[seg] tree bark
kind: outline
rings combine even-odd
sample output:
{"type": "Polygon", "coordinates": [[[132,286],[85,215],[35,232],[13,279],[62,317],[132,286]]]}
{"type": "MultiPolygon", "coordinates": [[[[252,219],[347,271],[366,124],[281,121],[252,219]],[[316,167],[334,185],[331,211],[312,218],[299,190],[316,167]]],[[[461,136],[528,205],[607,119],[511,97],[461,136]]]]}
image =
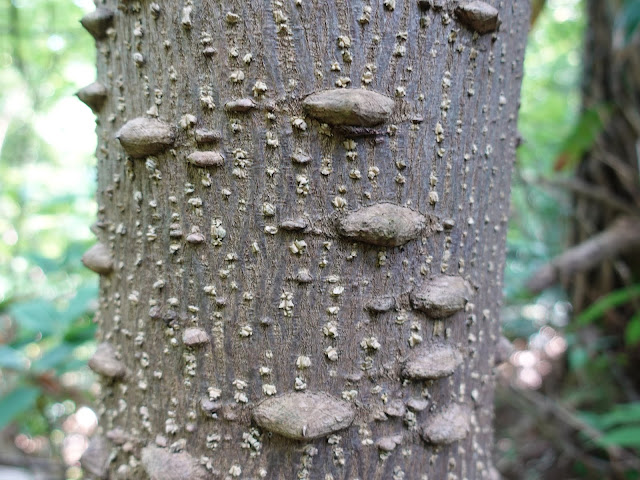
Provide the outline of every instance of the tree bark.
{"type": "Polygon", "coordinates": [[[497,345],[511,173],[517,137],[516,124],[525,40],[529,18],[527,1],[456,2],[392,0],[382,2],[297,0],[250,2],[107,1],[82,22],[98,41],[98,84],[78,93],[98,113],[98,221],[95,229],[100,245],[85,255],[85,265],[101,273],[99,347],[90,366],[104,378],[99,397],[101,432],[84,458],[85,471],[97,477],[172,479],[200,478],[339,479],[492,479],[493,363],[497,345]]]}

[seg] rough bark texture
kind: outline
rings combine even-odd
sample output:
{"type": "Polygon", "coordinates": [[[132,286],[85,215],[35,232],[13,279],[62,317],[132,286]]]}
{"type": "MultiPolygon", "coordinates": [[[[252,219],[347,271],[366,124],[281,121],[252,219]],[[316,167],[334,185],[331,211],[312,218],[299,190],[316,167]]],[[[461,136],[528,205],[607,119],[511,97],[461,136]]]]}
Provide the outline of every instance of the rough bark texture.
{"type": "MultiPolygon", "coordinates": [[[[619,0],[607,2],[591,0],[587,2],[588,23],[585,56],[585,79],[583,91],[585,108],[605,105],[612,110],[605,120],[604,130],[589,153],[584,158],[577,169],[576,176],[582,183],[590,186],[593,191],[605,192],[609,200],[605,201],[579,192],[574,195],[576,218],[571,244],[580,244],[597,235],[613,231],[622,216],[634,216],[636,222],[640,215],[640,178],[638,170],[640,163],[640,33],[626,39],[620,22],[615,23],[625,3],[619,0]],[[616,205],[627,205],[627,210],[623,211],[616,205]]],[[[637,282],[640,277],[640,259],[637,244],[609,256],[603,263],[571,279],[573,307],[579,312],[604,295],[618,288],[637,282]]],[[[609,333],[621,336],[633,310],[626,309],[610,310],[605,319],[605,326],[609,333]]],[[[633,349],[630,354],[640,360],[638,349],[633,349]]],[[[632,307],[636,312],[640,306],[636,304],[632,307]]],[[[640,382],[635,368],[636,381],[640,382]]],[[[631,359],[629,365],[635,365],[631,359]]]]}
{"type": "Polygon", "coordinates": [[[516,120],[528,15],[528,1],[490,1],[499,13],[499,30],[479,35],[458,21],[455,11],[461,2],[361,1],[107,1],[99,5],[114,12],[112,20],[102,14],[99,24],[112,24],[98,39],[98,81],[108,92],[98,114],[98,240],[113,252],[113,272],[101,276],[100,341],[112,344],[127,372],[123,377],[106,377],[100,397],[101,427],[113,449],[107,475],[111,478],[210,478],[329,479],[492,479],[493,362],[499,335],[499,312],[510,179],[516,141],[516,120]],[[468,298],[442,319],[411,308],[410,292],[441,275],[463,277],[471,287],[468,298]],[[437,379],[404,378],[406,359],[429,354],[428,345],[449,346],[464,357],[451,375],[437,379]],[[388,208],[370,209],[380,218],[357,219],[366,231],[345,238],[339,227],[350,213],[385,202],[413,211],[395,218],[388,208]],[[324,96],[315,97],[313,111],[304,110],[308,95],[338,88],[365,89],[379,96],[338,94],[321,107],[324,125],[313,116],[324,96]],[[288,423],[285,414],[295,400],[300,395],[301,408],[288,423]],[[452,412],[464,412],[453,426],[437,427],[452,412]],[[300,441],[310,429],[321,438],[300,441]]]}

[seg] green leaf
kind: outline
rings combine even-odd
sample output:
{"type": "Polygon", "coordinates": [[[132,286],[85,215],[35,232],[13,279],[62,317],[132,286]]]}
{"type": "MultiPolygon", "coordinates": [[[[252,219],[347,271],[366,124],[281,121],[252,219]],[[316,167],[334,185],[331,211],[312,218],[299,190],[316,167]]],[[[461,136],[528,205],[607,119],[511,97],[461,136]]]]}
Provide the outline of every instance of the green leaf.
{"type": "Polygon", "coordinates": [[[17,388],[0,398],[0,430],[7,426],[16,416],[32,408],[40,394],[40,388],[29,386],[22,386],[17,388]]]}
{"type": "Polygon", "coordinates": [[[600,318],[610,309],[627,303],[634,298],[640,296],[640,284],[636,284],[613,292],[603,297],[591,305],[575,318],[578,325],[587,325],[592,323],[600,318]]]}
{"type": "Polygon", "coordinates": [[[625,480],[639,480],[640,478],[640,471],[633,469],[635,470],[628,470],[624,472],[624,476],[625,480]]]}
{"type": "Polygon", "coordinates": [[[627,0],[623,8],[618,15],[615,22],[617,28],[623,31],[625,45],[628,45],[631,38],[634,34],[640,24],[640,3],[636,0],[627,0]]]}
{"type": "Polygon", "coordinates": [[[40,332],[44,337],[57,333],[63,333],[79,318],[92,311],[92,306],[97,296],[97,287],[93,286],[79,288],[74,297],[69,300],[65,308],[58,310],[52,302],[41,298],[13,304],[9,307],[9,312],[22,330],[35,333],[40,332]]]}
{"type": "Polygon", "coordinates": [[[578,416],[598,430],[605,431],[617,426],[622,425],[629,426],[636,423],[640,428],[640,402],[633,403],[613,405],[609,411],[602,413],[597,413],[589,411],[580,411],[578,416]]]}
{"type": "Polygon", "coordinates": [[[71,359],[58,367],[56,371],[57,376],[67,372],[72,372],[76,373],[82,370],[88,370],[87,361],[83,358],[79,359],[74,357],[75,358],[71,359]]]}
{"type": "Polygon", "coordinates": [[[6,368],[16,370],[22,370],[26,368],[27,364],[27,360],[21,352],[10,347],[5,345],[0,345],[0,368],[6,368]]]}
{"type": "Polygon", "coordinates": [[[65,333],[63,340],[68,343],[73,344],[77,346],[83,343],[94,339],[97,326],[93,321],[87,319],[87,321],[72,325],[65,333]]]}
{"type": "Polygon", "coordinates": [[[627,346],[631,347],[637,345],[640,341],[640,311],[631,318],[625,329],[625,342],[627,346]]]}
{"type": "Polygon", "coordinates": [[[602,430],[602,415],[594,412],[588,411],[578,411],[577,416],[582,420],[593,427],[598,430],[602,430]]]}
{"type": "Polygon", "coordinates": [[[49,301],[42,299],[36,299],[25,302],[15,303],[9,308],[9,312],[20,328],[33,332],[39,332],[45,335],[50,335],[56,331],[56,326],[54,320],[56,313],[54,305],[49,301]]]}
{"type": "Polygon", "coordinates": [[[32,368],[36,371],[45,371],[56,367],[65,363],[73,353],[75,346],[63,343],[53,347],[45,352],[39,359],[33,362],[32,368]]]}
{"type": "Polygon", "coordinates": [[[66,329],[72,322],[88,312],[91,311],[91,305],[95,300],[97,296],[97,288],[93,287],[85,287],[78,289],[77,293],[69,302],[66,309],[59,312],[57,316],[57,320],[61,328],[66,329]]]}
{"type": "Polygon", "coordinates": [[[36,265],[42,269],[44,273],[53,273],[59,271],[61,268],[60,261],[56,259],[52,259],[45,256],[36,251],[26,251],[23,255],[26,260],[36,265]]]}
{"type": "Polygon", "coordinates": [[[583,368],[587,364],[589,360],[589,355],[586,349],[577,347],[575,347],[569,350],[568,359],[569,366],[571,370],[575,370],[583,368]]]}
{"type": "Polygon", "coordinates": [[[609,432],[599,439],[598,442],[603,445],[616,445],[621,447],[640,448],[640,426],[636,426],[620,427],[609,432]]]}
{"type": "Polygon", "coordinates": [[[640,428],[640,402],[631,403],[616,405],[608,412],[601,415],[600,421],[601,429],[607,430],[614,426],[622,424],[631,425],[629,424],[638,423],[640,428]]]}
{"type": "Polygon", "coordinates": [[[578,460],[576,460],[573,465],[573,472],[579,476],[579,478],[584,478],[588,475],[589,471],[589,470],[584,463],[578,460]]]}

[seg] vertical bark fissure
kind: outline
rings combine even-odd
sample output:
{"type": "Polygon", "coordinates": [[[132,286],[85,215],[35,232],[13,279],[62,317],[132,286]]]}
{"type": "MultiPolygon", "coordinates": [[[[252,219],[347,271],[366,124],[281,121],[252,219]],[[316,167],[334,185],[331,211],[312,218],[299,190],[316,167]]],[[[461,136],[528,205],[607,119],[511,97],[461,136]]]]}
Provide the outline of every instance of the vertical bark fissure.
{"type": "MultiPolygon", "coordinates": [[[[460,1],[424,10],[415,0],[375,2],[308,1],[218,2],[106,2],[103,6],[115,12],[111,28],[98,43],[98,79],[109,93],[98,115],[98,238],[114,255],[114,271],[101,277],[100,339],[113,345],[128,372],[124,378],[104,379],[101,395],[101,429],[112,439],[113,458],[106,467],[112,478],[223,478],[419,478],[492,478],[491,458],[494,348],[499,334],[498,322],[510,180],[516,141],[516,118],[528,17],[526,1],[492,2],[502,23],[497,31],[480,35],[463,26],[455,12],[460,1]],[[403,367],[408,357],[427,360],[433,357],[455,359],[445,378],[405,378],[403,367]],[[321,114],[307,106],[310,94],[339,88],[355,90],[340,109],[321,114]],[[224,155],[224,164],[205,168],[187,163],[190,154],[211,149],[224,155]],[[248,97],[247,111],[230,111],[224,104],[248,97]],[[203,129],[221,131],[220,140],[205,143],[203,129]],[[120,429],[133,438],[128,442],[113,441],[120,429]],[[137,118],[162,120],[172,131],[150,121],[130,122],[137,118]],[[291,161],[299,153],[312,158],[307,164],[291,161]]],[[[338,92],[327,97],[340,104],[338,92]]]]}

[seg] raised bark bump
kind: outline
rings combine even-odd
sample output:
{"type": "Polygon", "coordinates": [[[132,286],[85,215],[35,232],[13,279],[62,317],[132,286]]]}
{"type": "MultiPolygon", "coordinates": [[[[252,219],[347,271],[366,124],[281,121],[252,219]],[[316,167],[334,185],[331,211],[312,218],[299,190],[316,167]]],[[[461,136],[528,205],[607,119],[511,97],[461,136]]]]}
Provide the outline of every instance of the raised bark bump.
{"type": "Polygon", "coordinates": [[[150,444],[141,450],[141,462],[144,469],[151,480],[204,480],[210,478],[210,476],[204,467],[201,466],[198,460],[191,455],[185,452],[173,453],[166,449],[150,444]]]}
{"type": "Polygon", "coordinates": [[[197,244],[201,244],[205,242],[205,236],[202,234],[198,228],[193,228],[191,232],[191,233],[188,234],[186,238],[187,242],[195,245],[197,244]]]}
{"type": "Polygon", "coordinates": [[[294,278],[299,284],[308,284],[312,282],[313,282],[313,277],[309,271],[309,270],[305,268],[300,268],[297,272],[294,278]]]}
{"type": "Polygon", "coordinates": [[[470,408],[464,405],[452,404],[428,419],[422,427],[420,434],[423,439],[428,443],[439,445],[447,445],[463,439],[467,436],[469,432],[472,412],[470,408]]]}
{"type": "Polygon", "coordinates": [[[425,380],[442,378],[453,374],[457,367],[464,361],[460,350],[448,344],[431,344],[423,347],[411,353],[403,367],[402,373],[403,377],[415,380],[425,380]]]}
{"type": "Polygon", "coordinates": [[[364,207],[341,218],[338,223],[338,231],[344,237],[361,242],[380,246],[393,247],[402,245],[418,237],[426,224],[426,217],[419,213],[408,208],[388,203],[380,203],[368,207],[364,207]]]}
{"type": "Polygon", "coordinates": [[[418,412],[425,410],[429,405],[429,401],[424,398],[412,398],[408,400],[407,404],[407,408],[413,411],[418,412]]]}
{"type": "Polygon", "coordinates": [[[383,141],[382,136],[386,134],[386,130],[383,128],[361,127],[357,126],[342,125],[340,126],[336,126],[334,130],[337,133],[347,137],[375,137],[375,143],[382,143],[383,141]]]}
{"type": "Polygon", "coordinates": [[[377,297],[374,297],[368,300],[364,308],[368,311],[373,314],[378,314],[386,312],[391,310],[396,307],[396,302],[394,296],[381,296],[377,297]]]}
{"type": "Polygon", "coordinates": [[[120,427],[116,427],[108,431],[105,435],[108,440],[115,445],[120,446],[128,442],[135,442],[135,438],[120,427]]]}
{"type": "Polygon", "coordinates": [[[303,231],[307,228],[308,224],[304,218],[300,217],[301,218],[296,218],[283,221],[280,225],[280,228],[287,231],[303,231]]]}
{"type": "Polygon", "coordinates": [[[139,158],[160,153],[172,146],[175,140],[175,135],[172,127],[168,124],[160,120],[151,118],[139,117],[128,121],[116,134],[116,137],[120,142],[127,154],[134,158],[139,158]]]}
{"type": "Polygon", "coordinates": [[[97,40],[103,39],[106,35],[108,29],[113,25],[114,12],[108,8],[102,7],[97,7],[94,11],[87,13],[80,21],[83,27],[97,40]]]}
{"type": "Polygon", "coordinates": [[[323,437],[350,426],[356,414],[351,405],[324,392],[305,392],[303,393],[289,393],[267,399],[256,406],[253,412],[253,417],[257,424],[265,429],[291,439],[306,440],[323,437]]]}
{"type": "Polygon", "coordinates": [[[218,167],[224,165],[225,160],[224,156],[221,152],[215,151],[196,151],[187,156],[187,161],[195,166],[203,168],[218,167]]]}
{"type": "Polygon", "coordinates": [[[465,307],[466,303],[471,297],[473,291],[471,285],[463,278],[459,276],[455,276],[439,275],[432,279],[424,282],[412,291],[410,295],[411,304],[414,309],[421,311],[433,318],[446,318],[461,310],[465,307]]]}
{"type": "Polygon", "coordinates": [[[406,408],[402,400],[396,399],[387,403],[383,411],[389,417],[403,417],[406,412],[406,408]]]}
{"type": "Polygon", "coordinates": [[[418,0],[418,4],[419,6],[422,10],[426,10],[430,8],[432,8],[435,10],[441,10],[444,8],[445,0],[418,0]]]}
{"type": "Polygon", "coordinates": [[[221,132],[216,130],[211,130],[203,128],[201,129],[196,129],[195,134],[196,142],[203,144],[215,143],[219,142],[222,136],[221,132]]]}
{"type": "Polygon", "coordinates": [[[498,27],[500,23],[498,17],[499,13],[496,8],[483,1],[476,0],[456,7],[455,11],[456,15],[460,22],[470,29],[476,31],[481,34],[489,33],[495,31],[498,27]]]}
{"type": "Polygon", "coordinates": [[[311,163],[312,159],[312,157],[308,154],[307,153],[300,150],[297,150],[292,154],[291,158],[292,162],[299,165],[305,165],[311,163]]]}
{"type": "Polygon", "coordinates": [[[91,370],[100,375],[109,378],[116,379],[124,377],[126,373],[126,368],[123,362],[121,362],[117,357],[116,350],[109,342],[104,342],[99,344],[93,356],[89,359],[88,364],[91,370]]]}
{"type": "Polygon", "coordinates": [[[394,450],[397,446],[401,444],[403,438],[401,433],[396,435],[382,437],[376,441],[375,446],[380,450],[384,452],[390,452],[394,450]]]}
{"type": "Polygon", "coordinates": [[[341,125],[371,127],[384,122],[391,116],[395,100],[376,92],[362,89],[343,89],[339,88],[318,92],[310,95],[303,100],[303,107],[309,116],[332,125],[341,125]]]}
{"type": "Polygon", "coordinates": [[[273,318],[269,317],[262,317],[260,321],[260,325],[264,327],[269,327],[273,325],[274,323],[274,322],[273,318]]]}
{"type": "Polygon", "coordinates": [[[81,101],[91,108],[94,113],[97,113],[102,107],[107,98],[107,90],[105,86],[98,82],[94,82],[77,91],[76,95],[79,99],[81,101]]]}
{"type": "Polygon", "coordinates": [[[113,257],[109,248],[104,243],[97,243],[84,253],[81,260],[85,267],[101,275],[109,275],[113,270],[113,257]]]}
{"type": "Polygon", "coordinates": [[[257,107],[257,104],[250,98],[240,98],[227,102],[224,107],[226,111],[231,112],[247,112],[257,107]]]}
{"type": "Polygon", "coordinates": [[[221,406],[220,411],[223,419],[230,422],[236,421],[238,418],[237,405],[227,403],[221,406]]]}
{"type": "Polygon", "coordinates": [[[222,406],[220,402],[212,400],[208,397],[203,397],[200,401],[200,406],[202,411],[208,414],[214,413],[218,411],[222,406]]]}
{"type": "Polygon", "coordinates": [[[111,449],[108,441],[102,435],[95,435],[90,441],[88,446],[80,458],[81,465],[84,471],[98,478],[102,479],[107,478],[108,468],[111,458],[111,449]]]}
{"type": "Polygon", "coordinates": [[[203,329],[194,327],[185,329],[182,336],[183,343],[188,346],[195,346],[205,344],[209,342],[209,337],[207,333],[203,329]]]}

